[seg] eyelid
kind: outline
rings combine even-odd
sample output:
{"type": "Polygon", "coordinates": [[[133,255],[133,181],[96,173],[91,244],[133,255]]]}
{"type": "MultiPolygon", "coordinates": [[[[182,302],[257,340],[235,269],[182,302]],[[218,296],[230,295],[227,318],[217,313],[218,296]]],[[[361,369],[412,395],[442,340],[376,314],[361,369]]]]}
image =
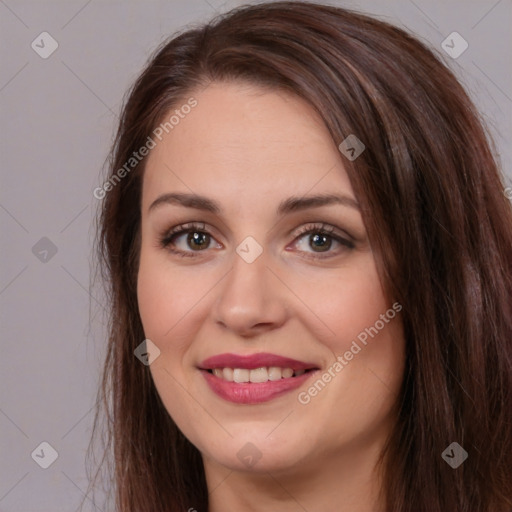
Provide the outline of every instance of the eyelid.
{"type": "MultiPolygon", "coordinates": [[[[317,222],[315,223],[308,223],[295,232],[293,240],[290,245],[295,246],[304,236],[315,233],[325,234],[335,242],[347,249],[354,249],[356,245],[355,239],[346,232],[330,224],[322,222],[317,222]]],[[[339,255],[339,251],[337,252],[333,251],[319,252],[300,251],[308,255],[309,258],[320,260],[322,259],[333,258],[339,255]],[[321,254],[327,254],[324,256],[321,254]]]]}
{"type": "Polygon", "coordinates": [[[186,234],[186,232],[194,231],[203,232],[207,234],[216,239],[218,237],[214,233],[216,230],[211,226],[202,221],[191,221],[177,225],[170,229],[166,230],[161,234],[160,238],[163,244],[168,241],[174,236],[178,234],[186,234]]]}
{"type": "Polygon", "coordinates": [[[341,239],[352,244],[356,244],[356,239],[346,231],[336,227],[328,223],[321,221],[317,222],[309,222],[294,231],[290,232],[290,235],[293,235],[294,240],[302,236],[313,232],[317,232],[324,233],[336,239],[341,239]]]}
{"type": "MultiPolygon", "coordinates": [[[[216,236],[211,232],[216,230],[202,221],[191,221],[177,225],[163,233],[159,239],[162,247],[178,255],[185,256],[200,256],[202,252],[206,253],[208,249],[197,251],[185,251],[170,248],[172,238],[178,235],[182,236],[188,233],[195,231],[204,233],[210,236],[213,240],[221,245],[216,236]]],[[[287,247],[294,245],[307,234],[316,233],[324,233],[337,243],[347,249],[353,249],[355,245],[355,239],[347,233],[332,225],[321,221],[322,222],[310,222],[289,233],[290,236],[293,232],[293,240],[287,247]]],[[[333,258],[339,255],[339,252],[325,251],[326,256],[322,256],[323,252],[298,251],[308,255],[307,258],[319,260],[324,259],[333,258]]]]}

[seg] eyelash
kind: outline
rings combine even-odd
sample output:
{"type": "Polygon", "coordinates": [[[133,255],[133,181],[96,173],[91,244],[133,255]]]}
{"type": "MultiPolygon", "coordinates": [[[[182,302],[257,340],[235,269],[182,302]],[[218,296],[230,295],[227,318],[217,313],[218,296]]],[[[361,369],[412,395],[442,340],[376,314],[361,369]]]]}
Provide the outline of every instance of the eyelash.
{"type": "MultiPolygon", "coordinates": [[[[213,236],[206,228],[204,223],[191,222],[179,225],[167,232],[161,237],[160,242],[161,247],[180,257],[195,257],[205,250],[197,251],[183,251],[170,247],[174,239],[181,235],[195,232],[205,234],[213,238],[213,236]]],[[[309,234],[317,234],[326,236],[337,242],[341,245],[348,249],[356,248],[353,242],[338,235],[334,234],[335,228],[325,223],[314,223],[303,226],[295,235],[295,240],[303,237],[309,234]]],[[[318,260],[333,257],[332,255],[322,256],[321,253],[306,253],[308,258],[318,260]]],[[[329,249],[326,253],[332,252],[329,249]]]]}

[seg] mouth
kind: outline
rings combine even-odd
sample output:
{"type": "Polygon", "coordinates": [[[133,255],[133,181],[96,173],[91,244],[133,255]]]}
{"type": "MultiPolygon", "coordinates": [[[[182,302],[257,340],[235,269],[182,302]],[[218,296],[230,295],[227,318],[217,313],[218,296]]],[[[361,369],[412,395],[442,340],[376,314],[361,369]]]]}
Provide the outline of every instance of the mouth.
{"type": "Polygon", "coordinates": [[[288,367],[284,368],[274,366],[270,367],[263,367],[252,369],[223,367],[225,368],[214,368],[206,370],[213,375],[228,382],[243,383],[262,383],[270,381],[274,382],[282,379],[295,378],[312,371],[316,370],[316,368],[306,369],[295,369],[288,367]]]}
{"type": "Polygon", "coordinates": [[[232,354],[223,354],[211,357],[206,360],[198,367],[212,391],[225,400],[240,404],[254,404],[266,402],[293,390],[297,388],[320,369],[317,365],[272,354],[261,353],[243,356],[232,354]]]}

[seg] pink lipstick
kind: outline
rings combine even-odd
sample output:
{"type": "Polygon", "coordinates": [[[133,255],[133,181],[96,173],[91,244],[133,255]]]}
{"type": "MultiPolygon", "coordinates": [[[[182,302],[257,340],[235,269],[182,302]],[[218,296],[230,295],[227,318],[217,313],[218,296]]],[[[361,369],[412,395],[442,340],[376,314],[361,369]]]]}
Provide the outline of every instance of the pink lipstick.
{"type": "Polygon", "coordinates": [[[200,364],[199,368],[210,388],[220,397],[231,402],[242,404],[255,404],[265,402],[282,395],[299,387],[314,373],[319,369],[316,364],[267,353],[259,353],[248,355],[240,355],[227,353],[209,357],[200,364]]]}

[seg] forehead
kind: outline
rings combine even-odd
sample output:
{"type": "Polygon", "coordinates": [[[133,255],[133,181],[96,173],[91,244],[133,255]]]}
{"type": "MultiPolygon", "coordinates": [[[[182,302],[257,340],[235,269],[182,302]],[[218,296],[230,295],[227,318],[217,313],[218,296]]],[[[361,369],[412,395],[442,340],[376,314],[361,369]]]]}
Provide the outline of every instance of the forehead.
{"type": "Polygon", "coordinates": [[[151,151],[145,169],[143,203],[147,203],[160,193],[173,190],[199,193],[220,198],[227,196],[241,199],[253,195],[269,200],[285,195],[304,194],[311,190],[315,192],[352,191],[340,154],[321,118],[304,100],[280,91],[264,89],[251,84],[229,83],[212,83],[204,90],[190,93],[198,104],[165,134],[151,151]]]}

